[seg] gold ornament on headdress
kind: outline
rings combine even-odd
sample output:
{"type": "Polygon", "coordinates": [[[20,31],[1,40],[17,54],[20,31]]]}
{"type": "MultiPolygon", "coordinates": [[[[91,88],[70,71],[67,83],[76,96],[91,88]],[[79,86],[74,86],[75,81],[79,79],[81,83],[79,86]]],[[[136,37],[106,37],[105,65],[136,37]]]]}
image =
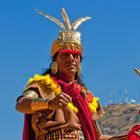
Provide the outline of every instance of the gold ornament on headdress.
{"type": "Polygon", "coordinates": [[[38,13],[44,16],[54,22],[62,28],[62,29],[64,29],[59,32],[59,36],[57,40],[53,43],[52,48],[51,56],[52,55],[53,57],[55,53],[60,50],[71,50],[75,51],[73,50],[79,51],[82,55],[82,47],[81,40],[80,36],[81,36],[80,32],[76,31],[77,28],[84,22],[90,19],[91,19],[91,17],[87,17],[89,16],[79,18],[76,20],[75,20],[73,24],[71,24],[68,16],[64,8],[62,8],[61,11],[64,22],[64,24],[57,19],[52,16],[49,15],[37,9],[35,9],[38,13]]]}
{"type": "Polygon", "coordinates": [[[140,75],[140,70],[136,68],[134,70],[138,75],[139,77],[140,75]]]}

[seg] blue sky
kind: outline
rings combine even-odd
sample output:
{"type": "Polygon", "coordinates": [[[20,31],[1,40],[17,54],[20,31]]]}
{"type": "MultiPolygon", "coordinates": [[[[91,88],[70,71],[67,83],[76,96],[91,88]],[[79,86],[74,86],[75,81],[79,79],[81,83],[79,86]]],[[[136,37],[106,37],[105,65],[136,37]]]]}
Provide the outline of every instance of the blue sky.
{"type": "Polygon", "coordinates": [[[140,7],[140,0],[64,0],[4,0],[0,2],[0,67],[1,65],[0,74],[1,96],[0,100],[1,112],[1,117],[0,121],[1,125],[0,129],[1,135],[1,139],[6,140],[20,140],[22,135],[23,117],[21,113],[16,112],[15,107],[16,99],[22,92],[29,77],[33,76],[36,73],[41,73],[43,68],[47,68],[51,61],[50,52],[51,44],[58,36],[59,26],[40,15],[39,15],[32,9],[37,8],[63,21],[60,12],[61,7],[64,7],[68,13],[71,20],[72,21],[82,16],[91,16],[92,20],[88,21],[79,27],[78,29],[82,34],[82,38],[84,53],[84,58],[82,64],[82,71],[85,82],[89,88],[96,96],[100,97],[101,103],[106,106],[109,102],[109,93],[113,93],[113,102],[119,102],[124,100],[124,89],[128,88],[128,95],[129,99],[134,99],[139,102],[138,96],[140,93],[140,78],[133,71],[134,67],[140,68],[140,7]]]}

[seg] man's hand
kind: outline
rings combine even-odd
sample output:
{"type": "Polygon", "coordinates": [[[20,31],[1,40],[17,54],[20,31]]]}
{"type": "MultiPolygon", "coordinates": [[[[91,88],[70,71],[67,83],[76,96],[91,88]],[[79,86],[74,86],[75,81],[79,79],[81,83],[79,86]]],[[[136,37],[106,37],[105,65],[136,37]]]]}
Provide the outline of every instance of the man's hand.
{"type": "Polygon", "coordinates": [[[71,97],[65,93],[63,91],[62,93],[58,95],[54,98],[48,102],[48,108],[52,110],[57,110],[63,108],[65,108],[68,104],[68,103],[72,101],[71,97]]]}

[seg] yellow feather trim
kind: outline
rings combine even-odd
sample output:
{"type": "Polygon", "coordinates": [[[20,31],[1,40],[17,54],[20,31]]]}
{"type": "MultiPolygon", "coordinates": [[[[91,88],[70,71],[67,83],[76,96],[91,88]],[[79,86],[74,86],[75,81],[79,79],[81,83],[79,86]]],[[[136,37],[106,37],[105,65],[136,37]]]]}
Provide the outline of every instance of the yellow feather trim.
{"type": "Polygon", "coordinates": [[[97,112],[97,110],[99,106],[98,102],[99,98],[95,97],[93,97],[93,99],[92,103],[89,103],[88,105],[92,113],[93,112],[97,112]]]}
{"type": "MultiPolygon", "coordinates": [[[[35,74],[33,78],[29,78],[29,80],[27,84],[28,85],[32,84],[34,82],[39,82],[43,83],[56,94],[56,95],[61,94],[61,88],[58,84],[57,85],[55,81],[54,83],[54,81],[50,76],[49,74],[48,74],[44,76],[40,76],[42,75],[35,74]]],[[[68,105],[76,114],[78,111],[78,109],[74,106],[72,102],[68,103],[68,105]]]]}
{"type": "Polygon", "coordinates": [[[68,106],[76,113],[78,113],[78,109],[74,106],[72,102],[68,103],[68,106]]]}

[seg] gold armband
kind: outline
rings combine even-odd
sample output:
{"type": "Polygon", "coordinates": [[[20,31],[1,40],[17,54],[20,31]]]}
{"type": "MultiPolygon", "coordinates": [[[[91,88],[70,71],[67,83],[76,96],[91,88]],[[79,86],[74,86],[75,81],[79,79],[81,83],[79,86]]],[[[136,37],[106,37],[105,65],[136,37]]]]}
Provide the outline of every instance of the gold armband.
{"type": "Polygon", "coordinates": [[[29,90],[25,90],[23,93],[23,96],[28,97],[34,98],[38,98],[39,97],[36,91],[28,89],[29,90]]]}
{"type": "Polygon", "coordinates": [[[31,104],[31,108],[33,111],[37,111],[44,110],[48,108],[48,100],[44,98],[34,98],[33,100],[32,98],[31,104]]]}

